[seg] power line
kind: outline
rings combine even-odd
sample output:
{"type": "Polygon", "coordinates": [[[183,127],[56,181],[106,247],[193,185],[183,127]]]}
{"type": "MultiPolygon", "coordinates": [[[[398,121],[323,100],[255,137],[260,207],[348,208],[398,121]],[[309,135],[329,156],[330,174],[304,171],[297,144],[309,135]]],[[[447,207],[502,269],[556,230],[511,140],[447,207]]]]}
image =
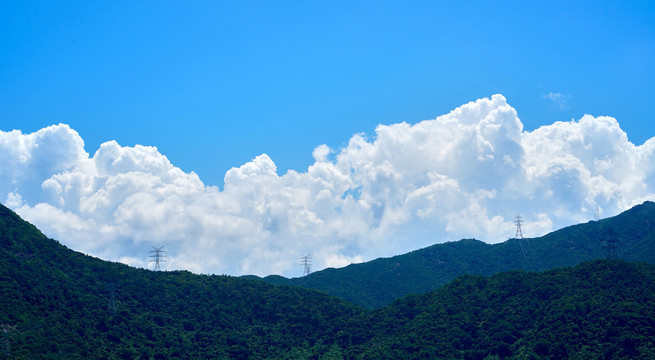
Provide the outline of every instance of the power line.
{"type": "Polygon", "coordinates": [[[161,270],[160,263],[165,262],[166,262],[166,252],[167,251],[163,250],[164,246],[159,246],[161,247],[153,247],[152,246],[153,250],[149,251],[151,260],[148,262],[154,262],[155,264],[155,270],[157,271],[161,270]]]}
{"type": "Polygon", "coordinates": [[[521,227],[523,223],[521,215],[517,215],[514,222],[516,226],[515,240],[517,238],[523,256],[528,266],[538,271],[543,270],[543,267],[534,254],[529,239],[524,238],[521,227]]]}
{"type": "Polygon", "coordinates": [[[528,258],[527,252],[524,246],[523,240],[523,236],[521,228],[522,222],[521,218],[522,219],[520,215],[517,215],[514,222],[516,226],[516,233],[514,238],[518,240],[521,250],[521,252],[523,256],[526,263],[530,264],[530,260],[528,258]]]}

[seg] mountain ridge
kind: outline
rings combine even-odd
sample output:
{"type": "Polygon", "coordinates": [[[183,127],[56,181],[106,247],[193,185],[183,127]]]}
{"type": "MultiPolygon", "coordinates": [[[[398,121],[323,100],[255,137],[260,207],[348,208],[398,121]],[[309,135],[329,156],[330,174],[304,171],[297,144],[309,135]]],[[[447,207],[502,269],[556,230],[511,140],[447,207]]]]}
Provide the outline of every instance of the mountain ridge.
{"type": "MultiPolygon", "coordinates": [[[[207,359],[375,359],[392,358],[415,359],[431,358],[485,360],[498,359],[651,359],[655,353],[655,266],[614,260],[598,260],[542,272],[511,271],[488,276],[464,275],[428,293],[403,297],[380,309],[370,311],[318,291],[298,287],[267,284],[261,281],[220,275],[194,275],[187,271],[153,271],[105,261],[76,252],[47,237],[8,209],[0,205],[0,325],[3,331],[0,347],[0,359],[207,359]]],[[[464,241],[475,250],[481,245],[477,240],[464,241]]]]}
{"type": "Polygon", "coordinates": [[[566,227],[537,238],[511,239],[501,243],[489,244],[473,239],[465,239],[433,245],[404,254],[386,258],[379,258],[365,263],[353,264],[338,269],[330,268],[316,272],[304,277],[290,279],[275,275],[264,277],[249,276],[269,283],[297,286],[318,290],[338,297],[368,309],[380,308],[403,296],[428,292],[464,274],[491,275],[502,271],[519,270],[537,271],[578,264],[584,261],[606,257],[607,252],[602,243],[606,231],[611,228],[618,240],[617,257],[626,260],[655,264],[655,203],[647,201],[616,216],[566,227]],[[529,263],[530,256],[523,255],[522,246],[527,255],[533,254],[533,260],[529,263]]]}

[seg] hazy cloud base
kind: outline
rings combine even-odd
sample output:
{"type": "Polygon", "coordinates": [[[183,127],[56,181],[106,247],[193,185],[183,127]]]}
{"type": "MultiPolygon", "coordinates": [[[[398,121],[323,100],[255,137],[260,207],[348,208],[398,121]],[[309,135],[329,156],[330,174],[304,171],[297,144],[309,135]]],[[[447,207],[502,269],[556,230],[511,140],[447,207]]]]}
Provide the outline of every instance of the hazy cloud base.
{"type": "Polygon", "coordinates": [[[311,252],[315,269],[338,266],[409,251],[435,243],[473,237],[489,242],[500,242],[512,236],[514,215],[523,215],[525,236],[537,236],[567,225],[592,219],[597,206],[602,217],[610,216],[646,200],[655,199],[655,137],[638,147],[631,143],[614,118],[585,116],[578,121],[556,123],[526,132],[515,111],[500,94],[460,106],[448,114],[412,125],[405,123],[378,126],[373,137],[355,134],[344,148],[334,150],[322,144],[313,151],[315,162],[304,172],[290,171],[280,177],[273,162],[265,153],[225,174],[224,189],[205,185],[195,173],[184,173],[152,146],[123,147],[114,141],[104,142],[92,157],[84,149],[84,143],[78,133],[65,124],[51,126],[30,134],[0,131],[0,200],[50,236],[74,249],[103,258],[146,268],[149,246],[166,245],[169,257],[166,269],[184,269],[204,273],[301,275],[300,256],[311,252]]]}

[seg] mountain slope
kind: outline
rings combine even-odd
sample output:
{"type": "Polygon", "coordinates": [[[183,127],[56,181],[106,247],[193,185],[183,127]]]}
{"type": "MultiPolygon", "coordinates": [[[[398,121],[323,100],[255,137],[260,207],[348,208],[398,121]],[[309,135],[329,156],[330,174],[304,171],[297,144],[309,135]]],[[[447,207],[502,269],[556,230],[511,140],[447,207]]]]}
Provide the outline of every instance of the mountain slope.
{"type": "Polygon", "coordinates": [[[511,239],[502,243],[491,245],[472,239],[468,239],[435,245],[398,256],[377,259],[366,263],[354,264],[338,269],[326,269],[301,278],[286,279],[279,276],[272,276],[262,279],[270,283],[292,285],[314,289],[336,296],[366,308],[373,309],[389,304],[394,300],[410,294],[418,294],[433,290],[464,274],[491,275],[502,271],[517,270],[541,270],[574,265],[584,261],[606,257],[606,251],[601,241],[609,230],[613,231],[618,242],[616,254],[618,258],[630,261],[637,261],[655,264],[655,203],[646,202],[614,217],[568,227],[538,238],[528,239],[511,239]],[[528,256],[524,256],[523,247],[528,256]]]}
{"type": "Polygon", "coordinates": [[[137,358],[171,359],[180,358],[243,358],[260,359],[288,353],[298,347],[311,354],[328,352],[329,348],[323,344],[354,315],[362,311],[347,303],[312,290],[274,286],[257,281],[225,276],[202,276],[183,271],[155,272],[102,261],[70,250],[45,236],[8,209],[0,205],[0,325],[7,329],[5,346],[0,348],[0,358],[30,359],[137,358]]]}
{"type": "Polygon", "coordinates": [[[652,265],[627,263],[622,261],[596,260],[570,268],[557,269],[542,273],[531,273],[520,271],[501,273],[489,278],[478,276],[464,276],[431,293],[404,298],[383,309],[363,315],[342,345],[350,355],[367,359],[418,359],[433,358],[456,359],[497,359],[501,358],[534,359],[652,359],[655,353],[655,269],[652,265]]]}
{"type": "MultiPolygon", "coordinates": [[[[426,294],[406,297],[376,311],[365,311],[333,297],[302,288],[266,284],[260,281],[223,276],[194,275],[185,271],[155,272],[103,261],[72,251],[45,236],[6,208],[0,206],[0,325],[3,331],[0,359],[208,359],[373,359],[396,358],[493,359],[500,358],[555,359],[565,358],[652,359],[655,351],[655,266],[604,260],[541,273],[517,271],[498,274],[492,277],[462,276],[445,286],[426,294]]],[[[471,252],[480,246],[473,240],[471,252]]]]}

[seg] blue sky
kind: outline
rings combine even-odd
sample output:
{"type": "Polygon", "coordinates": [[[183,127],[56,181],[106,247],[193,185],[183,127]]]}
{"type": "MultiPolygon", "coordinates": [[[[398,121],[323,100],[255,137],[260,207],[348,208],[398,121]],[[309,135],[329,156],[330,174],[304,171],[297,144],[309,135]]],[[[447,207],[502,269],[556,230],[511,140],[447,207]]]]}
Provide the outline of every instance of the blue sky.
{"type": "Polygon", "coordinates": [[[639,145],[655,133],[649,106],[655,90],[655,6],[653,2],[393,2],[384,1],[276,2],[43,2],[21,1],[2,4],[0,51],[0,129],[30,132],[63,121],[79,132],[92,155],[101,143],[112,139],[125,146],[139,144],[155,146],[182,170],[197,172],[206,183],[222,186],[225,172],[265,152],[275,161],[280,171],[305,169],[312,162],[311,149],[323,143],[338,149],[356,132],[372,133],[376,125],[406,121],[411,123],[435,117],[467,102],[501,92],[516,109],[527,131],[560,120],[578,119],[585,114],[614,116],[633,142],[639,145]],[[561,93],[562,106],[543,96],[561,93]]]}
{"type": "Polygon", "coordinates": [[[150,247],[165,245],[169,252],[168,268],[207,273],[302,275],[297,259],[311,252],[316,270],[403,253],[435,243],[474,237],[494,244],[514,235],[513,217],[523,215],[525,236],[535,236],[600,215],[611,216],[647,200],[655,200],[655,125],[650,110],[655,87],[655,2],[397,1],[250,1],[138,2],[4,1],[0,6],[0,195],[0,201],[45,232],[75,250],[145,268],[150,247]]]}

